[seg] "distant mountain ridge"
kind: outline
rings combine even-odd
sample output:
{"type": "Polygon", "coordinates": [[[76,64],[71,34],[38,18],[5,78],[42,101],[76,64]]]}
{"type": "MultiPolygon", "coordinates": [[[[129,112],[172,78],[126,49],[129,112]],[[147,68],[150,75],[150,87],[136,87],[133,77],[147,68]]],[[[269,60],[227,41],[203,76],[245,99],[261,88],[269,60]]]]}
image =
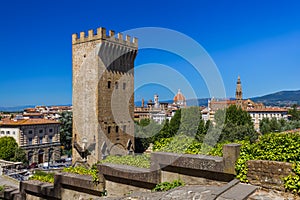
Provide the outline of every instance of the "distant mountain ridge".
{"type": "MultiPolygon", "coordinates": [[[[282,91],[269,94],[263,96],[250,98],[252,100],[255,102],[260,102],[267,106],[281,106],[279,107],[290,106],[296,104],[300,105],[300,90],[296,90],[298,91],[282,91]]],[[[188,99],[187,101],[187,105],[190,106],[208,106],[208,101],[212,98],[200,98],[196,99],[188,99]]],[[[173,103],[173,101],[171,100],[162,100],[161,102],[173,103]]],[[[135,102],[136,107],[137,106],[141,106],[141,103],[142,102],[139,101],[135,102]]]]}
{"type": "MultiPolygon", "coordinates": [[[[23,106],[19,106],[5,107],[1,106],[3,107],[0,106],[0,112],[22,112],[25,110],[23,109],[30,108],[34,108],[37,106],[35,105],[27,105],[23,106]]],[[[65,104],[63,105],[50,105],[52,106],[71,106],[71,104],[65,104]]],[[[45,105],[48,106],[49,106],[49,105],[45,105]]]]}
{"type": "Polygon", "coordinates": [[[24,110],[26,108],[33,108],[36,106],[34,105],[24,105],[26,106],[21,106],[5,107],[0,107],[0,111],[3,112],[20,112],[24,110]]]}
{"type": "Polygon", "coordinates": [[[291,105],[296,104],[300,105],[300,90],[296,90],[298,91],[283,91],[277,92],[259,97],[249,98],[255,102],[259,102],[263,103],[268,106],[293,106],[291,105]]]}

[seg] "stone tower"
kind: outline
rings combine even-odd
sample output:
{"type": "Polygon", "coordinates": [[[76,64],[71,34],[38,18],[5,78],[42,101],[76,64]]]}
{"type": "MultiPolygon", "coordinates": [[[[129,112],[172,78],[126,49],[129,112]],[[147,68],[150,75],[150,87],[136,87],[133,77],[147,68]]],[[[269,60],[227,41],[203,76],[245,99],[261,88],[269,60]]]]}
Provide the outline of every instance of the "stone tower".
{"type": "Polygon", "coordinates": [[[236,89],[236,105],[240,107],[242,107],[242,99],[243,101],[242,93],[242,89],[240,77],[239,75],[238,77],[236,89]]]}
{"type": "Polygon", "coordinates": [[[87,35],[81,31],[79,37],[76,33],[72,35],[72,55],[73,79],[73,163],[78,162],[85,161],[89,164],[93,164],[108,155],[124,155],[134,151],[134,125],[133,121],[134,113],[134,62],[138,49],[137,39],[126,35],[124,39],[120,32],[116,36],[114,31],[110,30],[107,35],[105,28],[98,28],[96,32],[89,30],[87,35]]]}

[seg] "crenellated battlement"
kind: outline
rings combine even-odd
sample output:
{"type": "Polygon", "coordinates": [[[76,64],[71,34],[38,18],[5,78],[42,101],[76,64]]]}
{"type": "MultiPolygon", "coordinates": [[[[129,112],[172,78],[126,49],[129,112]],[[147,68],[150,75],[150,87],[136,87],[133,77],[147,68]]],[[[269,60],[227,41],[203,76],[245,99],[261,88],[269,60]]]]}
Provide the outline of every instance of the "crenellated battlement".
{"type": "Polygon", "coordinates": [[[128,46],[137,47],[138,45],[138,39],[134,37],[132,39],[129,35],[125,35],[125,39],[122,33],[119,33],[115,34],[115,31],[111,30],[108,31],[108,35],[106,29],[102,27],[98,28],[97,27],[96,33],[93,29],[89,30],[88,31],[86,35],[86,32],[80,32],[79,35],[77,33],[73,34],[72,35],[72,45],[77,44],[95,40],[107,40],[113,42],[119,43],[128,46]]]}

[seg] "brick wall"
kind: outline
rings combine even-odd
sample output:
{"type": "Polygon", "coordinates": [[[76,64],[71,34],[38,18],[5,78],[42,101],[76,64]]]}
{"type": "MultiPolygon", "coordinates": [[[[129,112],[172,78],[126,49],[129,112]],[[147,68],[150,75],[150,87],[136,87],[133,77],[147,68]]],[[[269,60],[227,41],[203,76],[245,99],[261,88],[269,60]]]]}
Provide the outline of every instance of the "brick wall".
{"type": "Polygon", "coordinates": [[[284,191],[285,190],[283,184],[284,184],[283,179],[285,177],[292,173],[292,164],[290,163],[273,161],[257,160],[252,160],[247,162],[248,168],[247,178],[251,184],[260,186],[266,188],[280,190],[284,191]]]}

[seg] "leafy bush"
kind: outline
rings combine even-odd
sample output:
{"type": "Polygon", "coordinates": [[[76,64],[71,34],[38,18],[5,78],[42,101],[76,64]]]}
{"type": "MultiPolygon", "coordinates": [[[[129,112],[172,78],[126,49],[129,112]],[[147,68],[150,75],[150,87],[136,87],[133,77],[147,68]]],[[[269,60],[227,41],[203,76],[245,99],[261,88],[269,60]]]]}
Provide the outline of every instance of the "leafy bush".
{"type": "Polygon", "coordinates": [[[174,181],[170,183],[171,182],[164,182],[156,185],[156,187],[152,190],[155,191],[167,191],[174,188],[181,186],[184,186],[185,185],[183,181],[179,180],[174,180],[174,181]]]}
{"type": "Polygon", "coordinates": [[[54,183],[54,173],[48,173],[41,171],[35,171],[34,175],[28,179],[31,180],[37,180],[43,182],[54,183]]]}
{"type": "Polygon", "coordinates": [[[284,186],[287,190],[297,194],[300,194],[300,162],[298,161],[293,164],[293,173],[294,171],[295,175],[290,174],[290,175],[284,178],[284,186]]]}
{"type": "Polygon", "coordinates": [[[4,191],[5,187],[4,185],[0,185],[0,192],[4,191]]]}
{"type": "Polygon", "coordinates": [[[85,167],[78,166],[76,167],[71,167],[65,168],[64,167],[63,172],[73,173],[83,175],[91,175],[93,179],[93,182],[98,183],[99,183],[98,172],[98,170],[94,168],[90,169],[85,168],[85,167]]]}
{"type": "Polygon", "coordinates": [[[109,156],[105,159],[99,162],[102,163],[111,163],[115,164],[128,165],[137,167],[142,168],[150,168],[150,155],[146,154],[141,154],[143,155],[138,155],[132,156],[134,155],[118,156],[109,156]]]}
{"type": "Polygon", "coordinates": [[[171,138],[163,138],[158,141],[155,142],[153,148],[154,151],[159,151],[177,153],[185,153],[185,152],[193,142],[195,140],[191,137],[190,137],[183,135],[179,135],[171,138]]]}
{"type": "Polygon", "coordinates": [[[222,156],[222,146],[227,143],[231,143],[227,141],[217,144],[216,147],[211,146],[207,144],[199,142],[191,137],[184,135],[178,135],[171,138],[164,138],[159,140],[154,143],[153,150],[156,151],[169,152],[176,153],[197,154],[201,154],[217,156],[222,156]]]}
{"type": "Polygon", "coordinates": [[[300,140],[299,133],[271,133],[273,134],[268,134],[261,136],[257,142],[252,144],[248,142],[244,141],[240,142],[242,145],[241,150],[240,157],[237,162],[236,165],[237,178],[244,182],[248,182],[247,177],[247,172],[248,170],[246,164],[247,160],[268,160],[273,161],[292,162],[299,161],[300,155],[300,140]]]}

